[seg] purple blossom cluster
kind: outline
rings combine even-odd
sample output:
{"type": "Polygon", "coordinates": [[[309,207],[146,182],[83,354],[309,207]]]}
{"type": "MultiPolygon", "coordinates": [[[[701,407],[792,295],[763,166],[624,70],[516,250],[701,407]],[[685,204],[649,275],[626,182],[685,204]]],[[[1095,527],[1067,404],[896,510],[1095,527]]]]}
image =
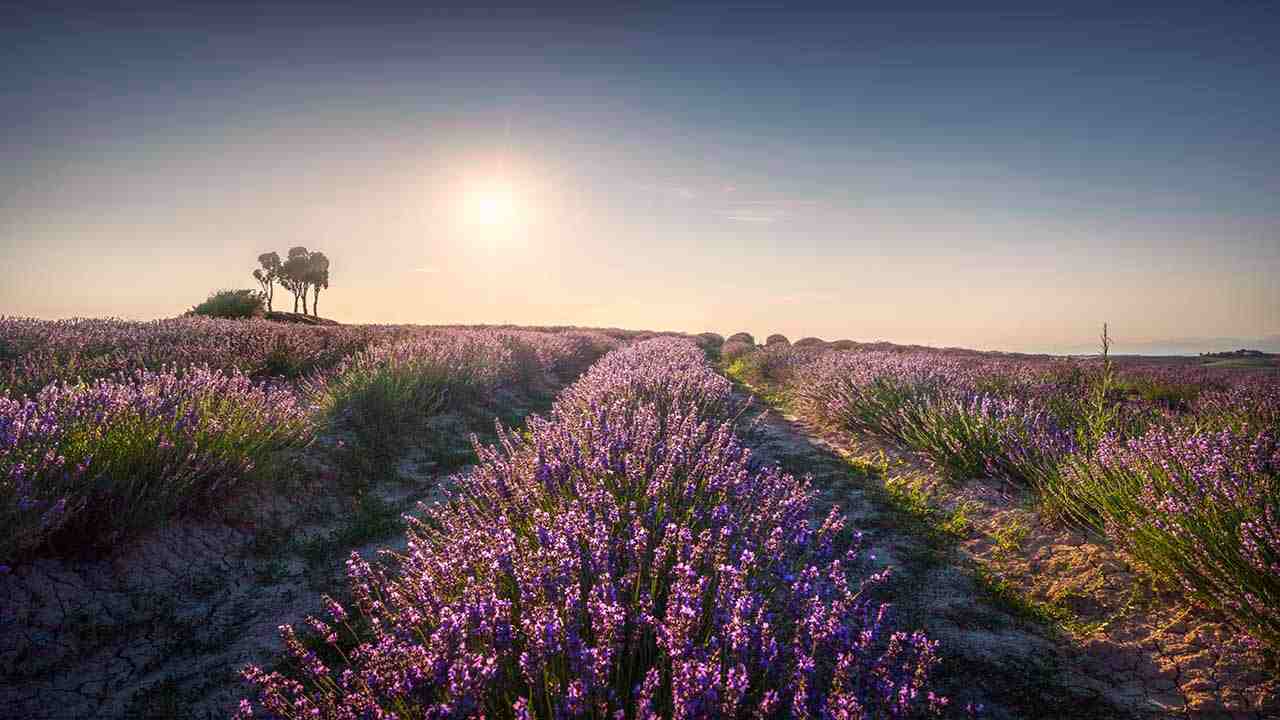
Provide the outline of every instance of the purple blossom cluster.
{"type": "Polygon", "coordinates": [[[829,352],[795,370],[791,387],[800,407],[817,418],[851,430],[871,432],[896,438],[928,453],[942,467],[959,478],[985,474],[1034,483],[1044,469],[1078,448],[1075,428],[1053,401],[1056,384],[1045,375],[1044,368],[999,361],[968,361],[943,354],[872,352],[829,352]]]}
{"type": "Polygon", "coordinates": [[[311,639],[281,628],[295,669],[287,674],[248,667],[244,675],[256,688],[256,701],[242,702],[241,718],[258,711],[289,718],[604,717],[616,718],[805,717],[850,718],[897,717],[939,709],[946,701],[928,691],[937,646],[922,635],[891,631],[886,607],[869,600],[869,590],[886,575],[867,573],[842,515],[812,518],[813,491],[807,480],[755,465],[723,417],[730,390],[690,342],[658,338],[612,352],[561,395],[549,418],[532,418],[522,435],[501,430],[498,445],[477,448],[478,465],[457,481],[449,502],[422,508],[422,518],[410,520],[407,551],[375,564],[353,554],[348,564],[354,600],[350,607],[328,600],[328,618],[310,618],[311,639]]]}
{"type": "Polygon", "coordinates": [[[1256,639],[1280,648],[1280,493],[1280,445],[1272,432],[1195,432],[1187,428],[1155,429],[1135,439],[1108,438],[1091,457],[1068,464],[1062,474],[1063,492],[1069,494],[1067,505],[1083,520],[1104,531],[1156,574],[1178,584],[1192,597],[1227,614],[1251,632],[1256,639]]]}
{"type": "Polygon", "coordinates": [[[1274,432],[1280,432],[1280,383],[1274,374],[1248,374],[1224,388],[1208,390],[1199,394],[1193,402],[1188,417],[1189,424],[1205,430],[1228,429],[1238,432],[1246,432],[1251,429],[1269,429],[1274,432]]]}
{"type": "Polygon", "coordinates": [[[312,428],[307,410],[288,389],[255,383],[236,371],[224,372],[202,367],[183,370],[139,371],[86,384],[50,384],[31,398],[0,398],[0,524],[7,529],[0,536],[0,558],[35,547],[61,531],[73,528],[108,537],[115,531],[169,511],[179,510],[225,491],[274,450],[308,441],[312,428]]]}
{"type": "Polygon", "coordinates": [[[1065,425],[1044,405],[1033,398],[1010,397],[983,393],[970,393],[963,395],[944,395],[934,400],[914,416],[916,422],[904,428],[903,437],[916,446],[928,448],[942,465],[961,477],[970,477],[982,474],[1036,484],[1044,483],[1045,474],[1062,458],[1076,452],[1079,446],[1076,433],[1065,425]]]}
{"type": "Polygon", "coordinates": [[[554,413],[563,420],[586,413],[593,413],[604,404],[622,402],[637,405],[643,403],[653,404],[660,414],[676,408],[692,408],[701,417],[722,417],[729,409],[732,384],[709,367],[705,353],[690,341],[676,338],[655,338],[611,352],[590,368],[579,381],[562,391],[555,402],[554,413]]]}

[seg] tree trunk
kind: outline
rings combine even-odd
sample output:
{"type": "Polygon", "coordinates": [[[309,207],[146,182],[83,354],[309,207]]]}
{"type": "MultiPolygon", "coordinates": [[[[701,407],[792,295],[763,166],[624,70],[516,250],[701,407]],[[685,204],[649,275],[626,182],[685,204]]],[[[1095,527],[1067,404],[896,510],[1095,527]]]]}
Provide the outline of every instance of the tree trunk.
{"type": "Polygon", "coordinates": [[[267,302],[268,312],[272,311],[272,304],[274,292],[274,281],[268,285],[266,298],[267,302]]]}
{"type": "Polygon", "coordinates": [[[295,299],[293,311],[296,315],[297,311],[298,313],[299,297],[295,291],[294,296],[295,299]]]}
{"type": "Polygon", "coordinates": [[[313,317],[318,318],[318,296],[320,291],[320,287],[318,286],[313,289],[313,299],[311,308],[313,317]]]}
{"type": "Polygon", "coordinates": [[[301,296],[302,302],[302,315],[308,315],[307,299],[306,290],[304,289],[301,296]]]}

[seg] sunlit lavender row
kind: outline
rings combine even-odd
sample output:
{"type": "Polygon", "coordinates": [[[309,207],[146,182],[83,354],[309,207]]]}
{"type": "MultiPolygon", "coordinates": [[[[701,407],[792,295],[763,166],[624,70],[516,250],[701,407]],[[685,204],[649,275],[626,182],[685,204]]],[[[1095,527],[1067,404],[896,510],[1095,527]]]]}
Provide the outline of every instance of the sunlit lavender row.
{"type": "Polygon", "coordinates": [[[237,371],[224,372],[204,368],[139,372],[85,384],[51,384],[31,398],[0,398],[0,527],[0,558],[35,547],[63,531],[79,543],[108,541],[127,530],[223,494],[274,451],[307,442],[313,430],[307,410],[288,389],[255,384],[237,371]]]}
{"type": "Polygon", "coordinates": [[[253,377],[277,376],[295,377],[333,366],[351,353],[374,342],[404,333],[404,329],[393,326],[303,326],[259,320],[230,320],[192,317],[142,322],[108,319],[76,319],[49,321],[24,318],[0,318],[0,395],[34,394],[50,383],[96,379],[134,370],[205,365],[218,370],[235,370],[253,377]]]}
{"type": "Polygon", "coordinates": [[[982,476],[1002,478],[1033,489],[1050,514],[1108,536],[1157,578],[1184,590],[1188,596],[1233,618],[1257,640],[1280,648],[1280,459],[1275,448],[1280,432],[1280,374],[1273,368],[1215,370],[1188,364],[1156,366],[1118,363],[1107,357],[1078,360],[936,352],[847,351],[776,344],[759,348],[740,342],[729,358],[733,372],[749,381],[779,388],[801,413],[832,427],[893,438],[923,452],[956,481],[982,476]]]}
{"type": "Polygon", "coordinates": [[[314,327],[192,318],[162,322],[2,320],[0,326],[8,391],[0,396],[0,562],[47,545],[77,545],[112,542],[133,530],[214,501],[251,476],[282,450],[307,444],[317,431],[340,427],[374,443],[392,439],[448,402],[467,400],[502,387],[551,382],[551,375],[572,377],[620,341],[598,332],[478,329],[314,327]],[[310,368],[304,377],[293,379],[300,368],[310,368]]]}
{"type": "Polygon", "coordinates": [[[731,389],[689,341],[658,338],[612,352],[561,394],[550,417],[530,419],[525,434],[502,432],[498,445],[478,448],[479,464],[462,478],[447,502],[425,507],[411,526],[407,552],[374,564],[354,554],[348,564],[354,603],[347,607],[330,599],[326,618],[310,618],[307,629],[283,628],[294,672],[245,671],[257,692],[241,704],[243,718],[261,711],[289,718],[426,717],[820,717],[847,718],[894,717],[934,710],[946,702],[928,690],[936,645],[920,634],[897,633],[866,590],[884,578],[864,571],[855,534],[837,512],[815,523],[809,481],[754,464],[727,421],[731,389]]]}

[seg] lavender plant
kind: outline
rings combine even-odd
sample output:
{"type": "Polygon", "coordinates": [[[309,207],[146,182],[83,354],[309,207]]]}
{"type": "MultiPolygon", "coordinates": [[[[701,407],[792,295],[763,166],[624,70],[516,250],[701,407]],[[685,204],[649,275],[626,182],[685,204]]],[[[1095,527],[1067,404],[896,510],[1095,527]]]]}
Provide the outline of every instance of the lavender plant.
{"type": "Polygon", "coordinates": [[[0,398],[0,528],[0,557],[35,548],[62,531],[107,541],[132,528],[148,525],[223,494],[278,449],[307,443],[313,429],[307,410],[288,389],[256,384],[240,373],[194,368],[183,371],[143,371],[80,385],[51,384],[30,399],[0,398]]]}
{"type": "Polygon", "coordinates": [[[582,378],[561,392],[555,403],[554,412],[560,419],[568,419],[579,413],[592,414],[605,404],[621,400],[634,405],[644,402],[654,405],[657,412],[662,415],[675,408],[693,407],[699,416],[712,418],[725,416],[730,410],[731,383],[710,369],[704,352],[687,340],[671,338],[657,338],[638,343],[610,353],[590,368],[582,378]]]}
{"type": "Polygon", "coordinates": [[[1280,650],[1280,510],[1280,445],[1271,431],[1238,433],[1227,430],[1202,434],[1183,428],[1169,430],[1158,428],[1128,442],[1112,436],[1104,440],[1093,455],[1071,458],[1047,490],[1048,498],[1068,516],[1111,537],[1157,577],[1181,586],[1187,595],[1235,620],[1258,640],[1280,650]]]}
{"type": "Polygon", "coordinates": [[[840,352],[823,355],[799,369],[790,390],[804,412],[845,429],[891,436],[927,453],[938,465],[960,479],[985,474],[1025,481],[1038,490],[1050,510],[1068,520],[1107,534],[1155,576],[1181,586],[1189,597],[1227,614],[1261,642],[1278,646],[1280,529],[1276,522],[1280,500],[1275,437],[1280,430],[1280,379],[1273,373],[1212,373],[1196,367],[1121,367],[1109,357],[1109,339],[1104,329],[1102,357],[1091,363],[965,359],[938,353],[840,352]]]}
{"type": "Polygon", "coordinates": [[[742,378],[753,383],[784,383],[788,381],[795,370],[811,362],[825,352],[825,347],[810,344],[802,345],[793,345],[783,342],[776,342],[751,352],[740,354],[731,362],[728,372],[733,376],[742,378]]]}
{"type": "MultiPolygon", "coordinates": [[[[754,466],[728,424],[717,419],[729,390],[690,343],[660,338],[609,354],[562,396],[549,419],[534,418],[522,437],[503,431],[496,447],[477,447],[479,465],[460,481],[451,501],[428,508],[410,525],[408,550],[386,564],[373,564],[353,555],[348,565],[355,602],[351,608],[329,601],[329,618],[308,620],[324,648],[311,650],[290,627],[281,630],[297,669],[292,675],[247,668],[260,707],[283,717],[808,717],[899,717],[945,703],[927,690],[937,646],[922,635],[890,631],[886,608],[869,601],[867,590],[884,576],[862,574],[855,538],[835,511],[816,526],[809,515],[814,493],[806,480],[754,466]]],[[[252,714],[255,703],[245,700],[240,715],[252,714]]]]}
{"type": "Polygon", "coordinates": [[[891,436],[928,453],[938,466],[959,479],[986,473],[1032,483],[1043,467],[1076,448],[1072,430],[1061,423],[1044,400],[1030,393],[1023,397],[993,389],[1014,386],[1026,380],[1003,374],[1004,382],[993,383],[989,366],[968,365],[935,355],[874,353],[829,353],[800,368],[792,385],[793,395],[805,411],[822,420],[850,430],[891,436]]]}
{"type": "Polygon", "coordinates": [[[0,318],[0,393],[15,397],[34,394],[52,382],[77,383],[135,371],[206,365],[219,370],[235,370],[254,377],[297,377],[329,368],[373,341],[403,334],[405,329],[388,326],[309,327],[256,320],[224,320],[196,317],[144,322],[104,319],[77,319],[50,321],[21,318],[0,318]]]}
{"type": "Polygon", "coordinates": [[[444,401],[461,402],[506,383],[527,382],[545,372],[568,371],[617,342],[599,334],[391,327],[375,329],[307,327],[194,318],[150,323],[78,320],[52,322],[0,318],[0,370],[12,390],[41,387],[29,394],[0,395],[0,518],[5,522],[0,554],[4,559],[46,543],[57,535],[85,534],[102,542],[218,497],[280,449],[308,442],[317,416],[342,415],[371,443],[389,443],[444,401]],[[257,373],[290,375],[302,368],[323,368],[336,364],[336,370],[316,372],[302,382],[304,402],[290,385],[254,382],[239,366],[257,373]],[[388,339],[348,356],[377,336],[388,339]],[[166,359],[184,364],[149,370],[166,359]],[[210,359],[216,366],[186,364],[200,358],[210,359]]]}
{"type": "Polygon", "coordinates": [[[538,371],[574,375],[620,342],[601,332],[571,329],[553,332],[518,329],[475,329],[414,326],[310,326],[255,320],[225,320],[195,317],[143,322],[108,319],[74,319],[53,321],[0,317],[0,393],[15,397],[37,392],[49,383],[86,381],[141,369],[206,365],[216,369],[237,370],[256,378],[296,378],[331,369],[354,353],[372,345],[429,337],[439,333],[478,332],[506,339],[529,374],[538,371]]]}
{"type": "Polygon", "coordinates": [[[597,338],[526,331],[448,329],[416,333],[408,338],[377,344],[344,360],[329,374],[308,379],[305,389],[323,416],[337,420],[354,432],[362,445],[384,459],[395,453],[408,435],[431,415],[447,404],[458,407],[502,385],[529,384],[545,373],[564,371],[594,353],[601,343],[597,338]]]}
{"type": "Polygon", "coordinates": [[[747,355],[755,350],[755,346],[749,342],[739,339],[731,338],[721,345],[720,352],[721,358],[726,361],[731,362],[747,355]]]}
{"type": "Polygon", "coordinates": [[[1132,408],[1106,399],[1113,380],[1104,380],[1101,392],[1095,374],[1052,363],[958,358],[936,353],[838,352],[825,354],[793,371],[791,394],[805,412],[822,421],[847,429],[892,437],[922,451],[951,476],[961,480],[985,474],[1039,486],[1063,457],[1096,444],[1097,432],[1138,432],[1165,419],[1152,408],[1132,408]]]}

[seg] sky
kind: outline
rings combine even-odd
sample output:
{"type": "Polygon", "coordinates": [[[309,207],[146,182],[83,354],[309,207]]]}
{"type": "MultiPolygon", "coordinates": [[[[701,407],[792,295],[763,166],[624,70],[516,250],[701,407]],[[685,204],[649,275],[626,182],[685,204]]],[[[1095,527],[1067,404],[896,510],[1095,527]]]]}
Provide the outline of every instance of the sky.
{"type": "Polygon", "coordinates": [[[171,318],[220,288],[250,288],[257,254],[299,245],[321,250],[331,259],[331,288],[320,296],[320,314],[345,322],[564,324],[896,342],[1046,352],[1087,351],[1106,321],[1121,351],[1190,352],[1246,346],[1280,349],[1280,4],[1245,0],[1221,3],[1155,4],[920,3],[593,5],[594,9],[348,4],[22,3],[0,9],[0,316],[171,318]]]}

